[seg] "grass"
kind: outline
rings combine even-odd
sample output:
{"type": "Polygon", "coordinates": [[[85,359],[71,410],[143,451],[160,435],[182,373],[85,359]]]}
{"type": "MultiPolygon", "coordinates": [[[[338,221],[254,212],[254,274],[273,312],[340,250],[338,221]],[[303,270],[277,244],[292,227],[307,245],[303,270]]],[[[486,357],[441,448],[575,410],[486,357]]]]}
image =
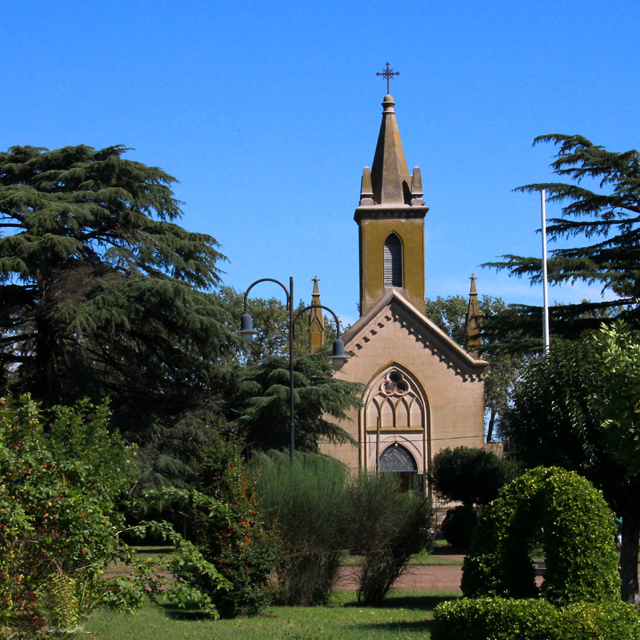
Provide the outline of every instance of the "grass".
{"type": "Polygon", "coordinates": [[[173,606],[148,604],[135,614],[121,614],[105,610],[97,611],[86,621],[83,632],[72,636],[73,640],[88,638],[99,640],[353,640],[420,640],[430,638],[430,627],[433,609],[442,602],[458,597],[456,593],[398,591],[391,594],[386,600],[384,606],[377,608],[359,606],[354,592],[334,592],[328,607],[270,607],[261,617],[215,621],[202,619],[197,612],[181,610],[173,606]]]}
{"type": "MultiPolygon", "coordinates": [[[[447,557],[447,555],[434,554],[429,552],[422,552],[412,556],[408,562],[408,566],[462,566],[463,561],[459,556],[463,552],[456,552],[458,557],[447,557]]],[[[341,566],[356,566],[361,563],[361,557],[345,554],[341,562],[341,566]]]]}

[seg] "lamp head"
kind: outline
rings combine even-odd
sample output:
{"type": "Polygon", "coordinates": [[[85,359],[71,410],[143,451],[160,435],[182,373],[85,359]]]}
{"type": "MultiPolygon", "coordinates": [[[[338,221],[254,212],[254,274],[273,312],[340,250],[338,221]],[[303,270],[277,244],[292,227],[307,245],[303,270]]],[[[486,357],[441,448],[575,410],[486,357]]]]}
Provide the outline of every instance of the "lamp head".
{"type": "Polygon", "coordinates": [[[329,358],[335,370],[339,370],[349,358],[345,353],[343,340],[339,339],[334,340],[333,345],[332,356],[329,358]]]}
{"type": "Polygon", "coordinates": [[[241,328],[237,333],[241,338],[243,342],[247,344],[251,342],[258,331],[253,329],[253,324],[251,316],[247,312],[241,316],[241,328]]]}

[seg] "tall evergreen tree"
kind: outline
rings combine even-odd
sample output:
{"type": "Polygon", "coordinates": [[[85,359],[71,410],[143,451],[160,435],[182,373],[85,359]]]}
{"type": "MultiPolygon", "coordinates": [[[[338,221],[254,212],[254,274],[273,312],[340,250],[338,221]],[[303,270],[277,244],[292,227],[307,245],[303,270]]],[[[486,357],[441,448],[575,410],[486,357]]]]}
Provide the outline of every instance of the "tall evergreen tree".
{"type": "MultiPolygon", "coordinates": [[[[570,178],[574,183],[542,183],[526,185],[515,190],[530,193],[546,189],[549,202],[565,203],[562,209],[562,218],[552,219],[547,227],[548,239],[555,240],[580,237],[592,242],[583,247],[558,248],[550,252],[549,279],[551,284],[583,282],[601,285],[602,290],[616,294],[612,301],[584,301],[579,304],[556,305],[550,309],[551,330],[558,336],[572,338],[585,329],[597,328],[602,322],[617,317],[638,326],[640,319],[640,308],[637,301],[640,296],[640,155],[635,149],[622,153],[610,152],[579,135],[549,134],[536,138],[533,143],[552,142],[560,147],[551,166],[556,174],[570,178]],[[587,188],[593,182],[596,189],[587,188]]],[[[512,346],[523,349],[540,347],[540,339],[531,340],[530,336],[539,336],[542,317],[541,307],[512,305],[510,313],[502,315],[499,323],[486,326],[485,330],[504,337],[510,331],[512,346]]],[[[540,258],[505,255],[502,261],[483,265],[510,272],[511,276],[528,277],[534,283],[541,282],[542,266],[540,258]]]]}
{"type": "Polygon", "coordinates": [[[186,231],[175,223],[183,213],[170,187],[176,180],[160,169],[122,158],[127,149],[120,145],[99,150],[83,145],[53,150],[16,145],[0,155],[0,334],[0,390],[30,391],[44,406],[72,402],[81,396],[111,396],[115,422],[129,439],[147,445],[162,421],[200,403],[221,375],[219,359],[230,338],[225,307],[209,292],[219,283],[218,262],[223,259],[212,236],[186,231]]]}

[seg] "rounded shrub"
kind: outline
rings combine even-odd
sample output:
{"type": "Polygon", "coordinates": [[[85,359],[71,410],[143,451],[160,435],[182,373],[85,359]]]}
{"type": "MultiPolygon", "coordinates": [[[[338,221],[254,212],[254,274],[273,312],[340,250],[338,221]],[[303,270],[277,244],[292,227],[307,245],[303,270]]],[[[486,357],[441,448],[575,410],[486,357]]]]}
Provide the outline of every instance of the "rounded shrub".
{"type": "Polygon", "coordinates": [[[536,468],[504,487],[499,498],[489,505],[481,518],[463,568],[462,590],[466,597],[497,596],[521,598],[535,597],[539,594],[529,553],[537,526],[543,530],[543,547],[547,567],[541,593],[545,599],[558,604],[583,601],[596,602],[610,602],[619,599],[619,582],[614,536],[613,516],[600,492],[588,481],[574,473],[557,468],[536,468]]]}
{"type": "Polygon", "coordinates": [[[640,617],[634,606],[620,602],[613,518],[601,494],[585,478],[558,468],[537,468],[527,473],[502,489],[499,497],[487,507],[480,520],[463,568],[462,589],[465,599],[438,605],[434,615],[433,640],[487,640],[597,640],[640,640],[640,617]],[[547,569],[541,590],[537,588],[529,554],[537,527],[541,529],[547,569]]]}
{"type": "Polygon", "coordinates": [[[439,496],[450,501],[461,502],[465,505],[486,505],[497,497],[500,489],[518,475],[518,469],[511,460],[499,458],[494,452],[462,446],[453,449],[447,448],[434,455],[429,478],[432,487],[439,496]]]}

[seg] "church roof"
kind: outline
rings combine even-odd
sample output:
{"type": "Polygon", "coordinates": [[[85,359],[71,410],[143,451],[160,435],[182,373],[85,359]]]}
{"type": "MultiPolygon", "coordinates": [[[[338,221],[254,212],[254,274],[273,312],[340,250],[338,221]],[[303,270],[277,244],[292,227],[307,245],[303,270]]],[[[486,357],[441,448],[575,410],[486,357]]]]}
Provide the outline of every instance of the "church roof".
{"type": "Polygon", "coordinates": [[[387,93],[382,104],[384,108],[381,126],[371,172],[371,178],[374,201],[378,204],[396,203],[409,204],[411,199],[411,180],[401,140],[394,109],[395,103],[391,95],[387,93]]]}
{"type": "Polygon", "coordinates": [[[463,367],[481,370],[488,366],[487,362],[469,353],[430,320],[393,288],[389,288],[388,292],[364,315],[344,333],[343,338],[346,350],[354,346],[362,333],[384,308],[396,304],[404,315],[408,315],[419,332],[427,339],[436,346],[438,351],[445,352],[451,357],[458,361],[463,367]]]}

